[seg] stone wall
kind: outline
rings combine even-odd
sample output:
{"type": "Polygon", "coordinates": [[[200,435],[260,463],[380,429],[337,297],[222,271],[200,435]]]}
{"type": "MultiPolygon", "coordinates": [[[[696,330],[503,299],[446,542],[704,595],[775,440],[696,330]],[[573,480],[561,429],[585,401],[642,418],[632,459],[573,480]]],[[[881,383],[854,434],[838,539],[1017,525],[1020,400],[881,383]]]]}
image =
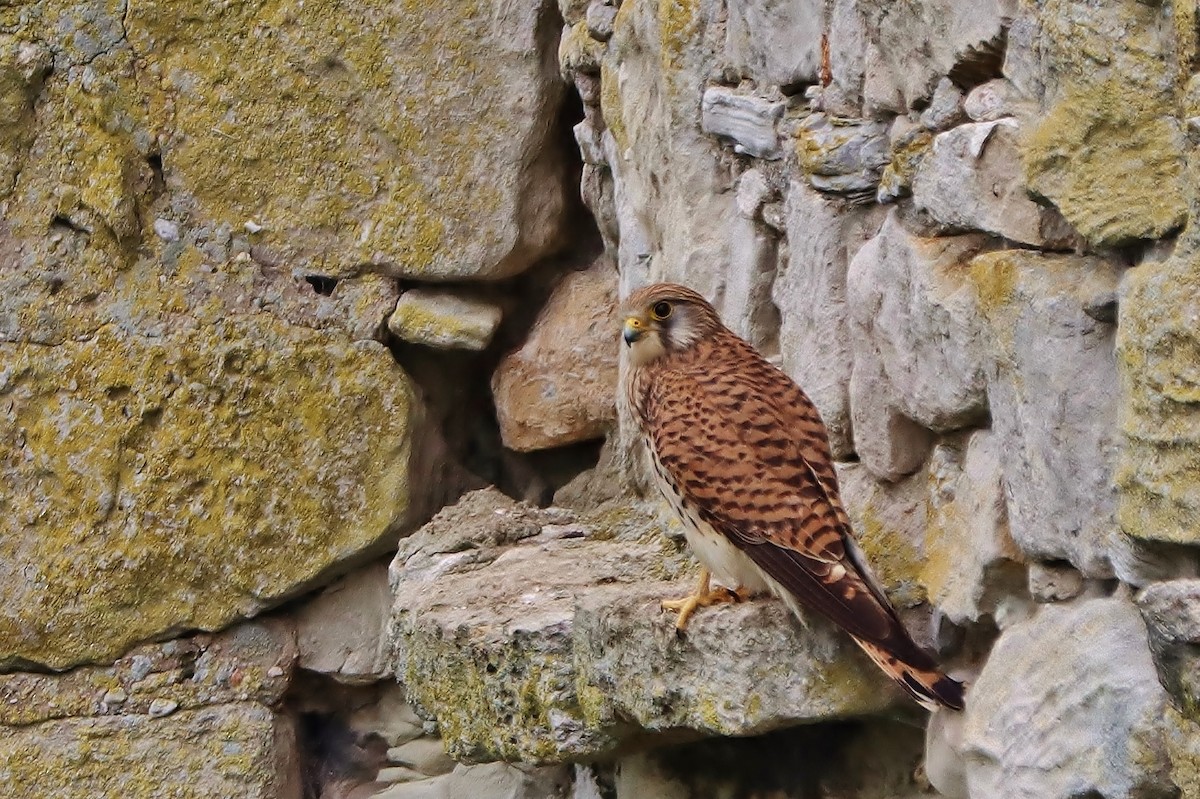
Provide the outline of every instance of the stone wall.
{"type": "Polygon", "coordinates": [[[167,0],[0,0],[0,794],[7,796],[319,799],[569,799],[1200,798],[1200,238],[1192,222],[1200,208],[1200,23],[1195,2],[1168,0],[549,0],[178,3],[167,0]],[[679,527],[647,492],[628,421],[617,415],[616,299],[658,278],[688,283],[714,300],[728,323],[801,383],[822,410],[860,542],[908,624],[969,686],[966,712],[927,716],[901,696],[837,631],[816,618],[800,627],[775,600],[704,610],[680,638],[657,601],[688,591],[694,568],[679,527]]]}

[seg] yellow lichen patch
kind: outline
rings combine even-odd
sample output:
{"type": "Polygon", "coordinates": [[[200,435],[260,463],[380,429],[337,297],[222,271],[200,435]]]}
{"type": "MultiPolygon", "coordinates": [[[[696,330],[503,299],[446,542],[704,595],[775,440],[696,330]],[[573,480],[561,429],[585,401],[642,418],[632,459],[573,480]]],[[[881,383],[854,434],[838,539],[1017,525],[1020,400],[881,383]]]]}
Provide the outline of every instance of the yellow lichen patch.
{"type": "Polygon", "coordinates": [[[991,315],[998,309],[1013,302],[1017,281],[1017,274],[1015,265],[1006,252],[999,252],[980,255],[970,262],[968,274],[976,292],[981,311],[986,315],[991,315]]]}
{"type": "Polygon", "coordinates": [[[5,610],[0,616],[0,663],[23,659],[57,668],[115,656],[135,642],[181,628],[215,629],[293,594],[335,564],[383,540],[409,513],[408,469],[418,411],[407,380],[380,346],[295,328],[262,315],[252,321],[228,319],[163,339],[146,339],[104,327],[89,341],[53,347],[6,345],[0,391],[10,441],[0,465],[11,478],[0,485],[0,504],[11,509],[0,521],[0,563],[22,564],[20,576],[0,581],[5,610]]]}
{"type": "Polygon", "coordinates": [[[59,721],[19,728],[0,728],[0,772],[9,786],[17,786],[22,799],[55,799],[66,796],[175,797],[179,799],[208,799],[215,796],[237,796],[246,799],[272,799],[284,795],[288,774],[278,766],[287,758],[292,739],[288,723],[261,706],[246,703],[175,713],[160,719],[142,715],[59,721]]]}
{"type": "Polygon", "coordinates": [[[412,700],[436,717],[448,751],[456,758],[469,761],[499,759],[531,763],[561,762],[570,756],[572,746],[591,745],[604,734],[598,728],[583,729],[582,720],[588,716],[601,723],[606,715],[603,698],[588,694],[586,713],[576,696],[576,682],[570,668],[562,661],[570,656],[535,638],[528,648],[518,635],[505,643],[490,641],[481,645],[464,637],[448,640],[415,629],[404,636],[404,680],[412,700]],[[556,737],[555,727],[573,718],[580,731],[573,739],[556,737]]]}
{"type": "Polygon", "coordinates": [[[554,224],[563,207],[551,190],[523,217],[530,182],[555,173],[554,159],[532,160],[528,154],[545,146],[551,133],[541,121],[560,100],[562,85],[546,73],[533,33],[535,8],[500,17],[488,5],[473,3],[354,3],[343,0],[315,0],[298,13],[291,2],[265,1],[231,5],[214,1],[181,8],[170,2],[139,3],[131,7],[126,26],[138,53],[155,65],[149,87],[156,122],[172,132],[162,152],[165,169],[199,200],[206,215],[239,231],[248,220],[260,227],[255,242],[324,274],[346,276],[365,262],[380,263],[397,272],[422,277],[503,276],[520,270],[557,242],[554,224]],[[524,80],[525,92],[506,91],[505,80],[524,80]],[[506,36],[503,48],[491,43],[496,36],[506,36]],[[496,25],[515,29],[499,34],[496,25]]]}
{"type": "Polygon", "coordinates": [[[1096,85],[1072,86],[1029,135],[1022,150],[1028,187],[1053,202],[1073,226],[1096,247],[1111,247],[1139,239],[1155,239],[1181,227],[1188,217],[1183,190],[1183,137],[1170,98],[1149,92],[1120,76],[1096,85]]]}
{"type": "Polygon", "coordinates": [[[605,122],[612,134],[620,151],[624,152],[629,146],[630,142],[623,115],[624,109],[622,104],[619,83],[619,76],[615,67],[605,63],[601,69],[601,112],[605,122]]]}
{"type": "Polygon", "coordinates": [[[699,28],[699,0],[658,0],[658,20],[660,36],[661,62],[664,72],[678,69],[681,65],[685,50],[690,46],[699,28]]]}
{"type": "Polygon", "coordinates": [[[1139,538],[1185,543],[1197,542],[1200,528],[1200,450],[1197,432],[1200,421],[1200,330],[1200,258],[1183,253],[1162,264],[1150,264],[1129,272],[1121,303],[1117,342],[1117,357],[1123,385],[1120,423],[1127,442],[1122,451],[1115,477],[1119,490],[1118,518],[1125,532],[1139,538]]]}
{"type": "Polygon", "coordinates": [[[565,30],[559,45],[559,66],[565,77],[569,78],[572,73],[578,71],[595,75],[600,69],[600,62],[605,50],[605,44],[590,36],[586,21],[581,21],[565,30]]]}
{"type": "Polygon", "coordinates": [[[869,564],[883,582],[893,602],[903,606],[914,606],[926,600],[926,590],[921,581],[923,562],[921,554],[913,543],[902,533],[883,523],[873,509],[868,506],[862,510],[858,530],[858,540],[869,564]]]}

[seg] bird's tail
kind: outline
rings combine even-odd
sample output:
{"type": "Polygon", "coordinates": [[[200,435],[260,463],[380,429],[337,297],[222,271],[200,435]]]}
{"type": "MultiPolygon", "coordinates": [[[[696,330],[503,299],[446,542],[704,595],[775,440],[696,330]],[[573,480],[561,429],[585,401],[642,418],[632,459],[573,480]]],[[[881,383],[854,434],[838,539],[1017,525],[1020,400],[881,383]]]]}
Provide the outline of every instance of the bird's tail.
{"type": "Polygon", "coordinates": [[[916,701],[931,712],[941,706],[956,710],[962,710],[964,706],[963,687],[962,683],[946,675],[934,665],[915,665],[905,662],[895,655],[874,644],[855,637],[856,642],[877,666],[896,682],[916,701]]]}

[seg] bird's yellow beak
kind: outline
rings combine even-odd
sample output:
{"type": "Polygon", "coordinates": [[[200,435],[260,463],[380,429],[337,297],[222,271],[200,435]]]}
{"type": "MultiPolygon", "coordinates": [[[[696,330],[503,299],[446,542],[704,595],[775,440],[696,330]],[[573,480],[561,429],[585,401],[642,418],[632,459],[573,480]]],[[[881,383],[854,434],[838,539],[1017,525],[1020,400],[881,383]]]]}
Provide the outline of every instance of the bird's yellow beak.
{"type": "Polygon", "coordinates": [[[631,316],[626,318],[623,324],[623,337],[628,347],[642,338],[647,332],[647,325],[642,319],[636,316],[631,316]]]}

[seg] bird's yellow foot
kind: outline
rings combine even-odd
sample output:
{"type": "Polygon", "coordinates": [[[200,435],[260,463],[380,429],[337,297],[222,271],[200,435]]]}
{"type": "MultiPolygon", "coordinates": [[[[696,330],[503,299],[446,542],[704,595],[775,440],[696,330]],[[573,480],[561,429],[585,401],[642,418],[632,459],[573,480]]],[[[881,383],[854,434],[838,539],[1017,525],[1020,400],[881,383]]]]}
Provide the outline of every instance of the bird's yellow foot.
{"type": "Polygon", "coordinates": [[[698,608],[720,604],[744,601],[751,596],[750,592],[742,587],[736,590],[720,587],[714,589],[710,587],[710,573],[706,570],[702,570],[700,580],[694,593],[684,598],[676,600],[661,600],[660,605],[661,610],[677,611],[676,628],[679,633],[684,632],[691,616],[698,608]]]}

